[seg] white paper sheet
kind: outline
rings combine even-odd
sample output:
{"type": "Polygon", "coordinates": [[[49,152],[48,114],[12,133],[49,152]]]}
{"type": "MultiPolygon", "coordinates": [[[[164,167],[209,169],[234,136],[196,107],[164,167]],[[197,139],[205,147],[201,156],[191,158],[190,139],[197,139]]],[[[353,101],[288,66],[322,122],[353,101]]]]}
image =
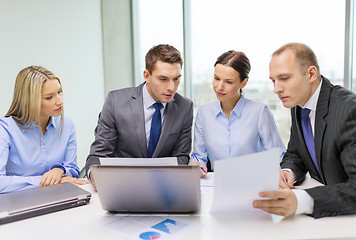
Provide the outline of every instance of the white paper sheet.
{"type": "Polygon", "coordinates": [[[228,212],[251,211],[259,211],[252,206],[254,200],[261,199],[258,194],[263,191],[273,191],[278,190],[279,178],[280,149],[273,149],[268,151],[267,151],[225,160],[219,160],[214,162],[215,181],[215,185],[213,203],[211,211],[214,212],[228,212]]]}
{"type": "Polygon", "coordinates": [[[176,157],[166,157],[164,158],[99,158],[101,165],[122,166],[176,166],[178,165],[176,157]]]}
{"type": "Polygon", "coordinates": [[[214,173],[212,172],[208,172],[206,176],[205,177],[200,179],[200,186],[203,187],[214,187],[214,173]]]}

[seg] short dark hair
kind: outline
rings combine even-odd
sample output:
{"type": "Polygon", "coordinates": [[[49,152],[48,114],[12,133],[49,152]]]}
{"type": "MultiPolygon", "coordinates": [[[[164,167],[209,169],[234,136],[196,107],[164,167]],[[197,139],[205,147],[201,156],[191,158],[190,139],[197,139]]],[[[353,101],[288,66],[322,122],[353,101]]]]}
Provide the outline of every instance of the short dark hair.
{"type": "Polygon", "coordinates": [[[160,61],[173,64],[174,63],[179,63],[182,68],[183,64],[183,60],[179,51],[174,47],[170,45],[166,44],[161,44],[151,48],[147,53],[145,57],[146,66],[146,70],[150,73],[154,70],[154,66],[157,61],[160,61]]]}
{"type": "Polygon", "coordinates": [[[317,69],[318,73],[318,77],[320,77],[320,70],[317,58],[315,54],[312,49],[308,46],[302,43],[289,43],[284,45],[275,51],[272,55],[272,57],[279,55],[285,51],[287,50],[291,50],[295,55],[297,63],[302,73],[305,74],[307,70],[310,66],[315,66],[317,69]]]}
{"type": "Polygon", "coordinates": [[[234,69],[240,74],[240,77],[241,83],[246,77],[247,79],[251,68],[250,62],[246,55],[242,52],[238,52],[233,50],[231,50],[224,53],[218,57],[214,65],[214,67],[218,64],[220,64],[232,67],[234,69]]]}

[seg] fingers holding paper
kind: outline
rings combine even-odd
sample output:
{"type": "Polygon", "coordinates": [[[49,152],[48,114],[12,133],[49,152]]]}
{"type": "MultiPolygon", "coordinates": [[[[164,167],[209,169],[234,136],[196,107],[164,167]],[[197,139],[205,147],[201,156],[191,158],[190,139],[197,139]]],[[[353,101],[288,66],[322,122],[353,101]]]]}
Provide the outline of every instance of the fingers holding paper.
{"type": "Polygon", "coordinates": [[[295,179],[293,174],[288,171],[284,171],[286,170],[282,171],[281,170],[279,181],[279,188],[282,189],[289,189],[293,188],[294,182],[295,179]]]}
{"type": "Polygon", "coordinates": [[[270,199],[260,200],[256,200],[252,203],[254,208],[258,208],[264,211],[274,214],[287,217],[295,214],[297,207],[297,199],[293,191],[289,189],[283,189],[276,191],[272,191],[262,192],[260,193],[260,197],[264,198],[268,198],[270,199]]]}

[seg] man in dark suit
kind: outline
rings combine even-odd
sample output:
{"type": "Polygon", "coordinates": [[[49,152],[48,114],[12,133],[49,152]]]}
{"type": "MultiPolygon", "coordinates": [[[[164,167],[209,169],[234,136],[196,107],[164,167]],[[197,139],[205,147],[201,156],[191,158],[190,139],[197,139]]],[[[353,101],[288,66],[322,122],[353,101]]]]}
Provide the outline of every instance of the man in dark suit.
{"type": "Polygon", "coordinates": [[[320,75],[316,56],[310,48],[304,44],[292,43],[283,46],[273,53],[270,65],[270,78],[274,84],[274,92],[278,95],[284,106],[291,109],[292,127],[287,151],[281,163],[286,183],[280,177],[280,191],[262,192],[261,197],[275,198],[271,200],[254,200],[254,207],[259,208],[268,212],[284,216],[303,213],[310,214],[316,218],[339,215],[352,214],[356,213],[356,94],[342,87],[332,85],[329,80],[320,75]],[[305,178],[307,171],[311,177],[325,185],[304,190],[292,189],[294,185],[300,184],[305,178]]]}
{"type": "Polygon", "coordinates": [[[131,157],[136,158],[159,157],[177,157],[178,164],[188,164],[191,147],[191,130],[193,115],[193,105],[192,101],[176,93],[180,82],[181,72],[183,61],[181,56],[178,50],[172,46],[168,45],[157,45],[149,50],[145,57],[146,65],[146,69],[143,73],[145,82],[137,87],[128,88],[112,91],[108,94],[102,110],[99,116],[98,122],[95,132],[95,140],[92,144],[86,163],[87,174],[90,176],[90,166],[94,164],[100,164],[99,157],[131,157]]]}

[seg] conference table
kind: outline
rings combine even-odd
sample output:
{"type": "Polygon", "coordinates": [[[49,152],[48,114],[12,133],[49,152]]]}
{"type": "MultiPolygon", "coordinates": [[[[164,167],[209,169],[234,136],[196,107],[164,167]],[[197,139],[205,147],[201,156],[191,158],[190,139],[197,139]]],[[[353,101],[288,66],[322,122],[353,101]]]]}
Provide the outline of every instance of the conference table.
{"type": "MultiPolygon", "coordinates": [[[[199,239],[203,240],[222,239],[356,239],[356,215],[329,217],[319,219],[315,219],[306,215],[302,215],[285,218],[280,221],[272,221],[272,217],[268,217],[260,218],[248,213],[214,214],[210,212],[211,206],[213,201],[214,187],[208,186],[201,186],[201,212],[192,214],[167,215],[173,217],[195,223],[197,227],[182,239],[199,239]]],[[[123,237],[98,225],[102,222],[114,216],[102,210],[98,195],[90,184],[80,186],[93,194],[90,203],[86,205],[19,221],[6,224],[0,226],[0,239],[46,239],[50,240],[57,239],[100,239],[104,240],[109,239],[133,239],[123,237]]],[[[302,186],[308,188],[308,182],[302,186]]]]}

